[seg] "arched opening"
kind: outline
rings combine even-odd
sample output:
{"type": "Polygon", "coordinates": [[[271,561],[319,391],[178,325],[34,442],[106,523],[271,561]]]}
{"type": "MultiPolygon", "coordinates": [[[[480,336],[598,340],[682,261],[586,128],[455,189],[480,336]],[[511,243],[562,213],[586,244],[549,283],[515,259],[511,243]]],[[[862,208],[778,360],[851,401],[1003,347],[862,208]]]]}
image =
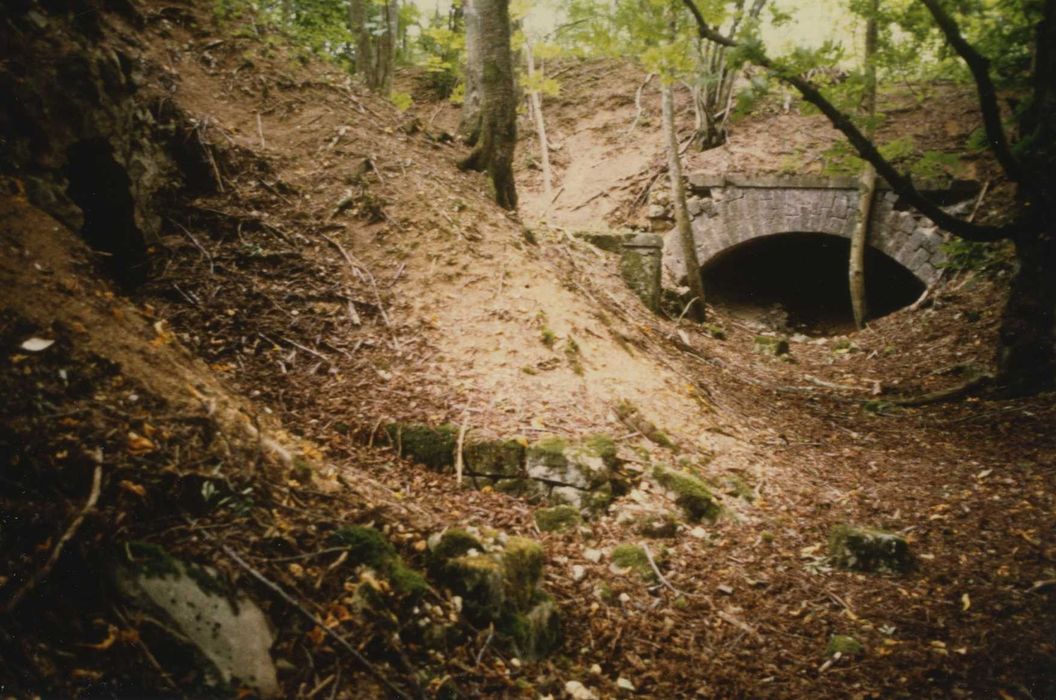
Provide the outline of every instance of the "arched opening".
{"type": "Polygon", "coordinates": [[[83,211],[83,224],[81,234],[90,246],[105,257],[105,267],[114,278],[125,285],[134,285],[144,281],[146,274],[146,246],[142,235],[135,223],[131,183],[127,172],[114,158],[111,147],[106,140],[99,138],[77,142],[68,148],[64,174],[68,181],[67,195],[83,211]]]}
{"type": "MultiPolygon", "coordinates": [[[[710,260],[701,268],[709,303],[724,307],[734,314],[780,330],[814,336],[841,334],[855,330],[848,288],[848,267],[850,240],[836,236],[808,233],[789,233],[756,238],[729,249],[710,260]]],[[[869,247],[866,256],[867,297],[871,318],[878,318],[910,304],[924,291],[925,285],[903,266],[883,253],[869,247]]]]}

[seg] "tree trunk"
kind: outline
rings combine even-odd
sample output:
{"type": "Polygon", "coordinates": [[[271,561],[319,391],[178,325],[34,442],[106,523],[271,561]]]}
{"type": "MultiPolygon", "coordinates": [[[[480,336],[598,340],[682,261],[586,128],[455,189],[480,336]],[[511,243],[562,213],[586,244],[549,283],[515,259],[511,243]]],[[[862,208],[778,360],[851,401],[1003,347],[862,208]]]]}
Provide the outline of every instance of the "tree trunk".
{"type": "Polygon", "coordinates": [[[1056,1],[1046,0],[1042,22],[1038,25],[1035,45],[1033,98],[1020,121],[1021,138],[1035,143],[1026,159],[1030,178],[1029,205],[1022,232],[1014,239],[1018,268],[1012,281],[1009,298],[1002,320],[998,361],[1001,381],[1015,394],[1033,393],[1056,386],[1056,247],[1056,170],[1051,166],[1056,160],[1056,1]]]}
{"type": "MultiPolygon", "coordinates": [[[[479,48],[482,66],[480,136],[474,149],[458,166],[463,169],[486,171],[491,178],[496,202],[505,209],[516,210],[517,197],[512,167],[513,156],[516,144],[516,114],[517,100],[510,43],[511,35],[509,12],[509,0],[474,0],[473,5],[478,14],[479,28],[479,48]]],[[[470,20],[467,14],[467,29],[470,20]]]]}
{"type": "Polygon", "coordinates": [[[373,59],[374,53],[370,33],[368,27],[368,20],[369,0],[350,0],[349,7],[349,14],[350,28],[356,39],[356,49],[355,72],[369,84],[368,76],[373,73],[373,59]]]}
{"type": "Polygon", "coordinates": [[[1028,394],[1051,388],[1056,384],[1056,281],[1056,243],[1050,234],[1027,233],[1015,240],[1018,269],[1012,281],[1009,299],[1002,318],[998,359],[999,375],[1003,383],[1012,394],[1028,394]]]}
{"type": "Polygon", "coordinates": [[[669,83],[663,82],[661,95],[663,127],[668,158],[669,177],[677,228],[686,269],[686,278],[694,300],[691,301],[690,316],[700,322],[705,321],[705,296],[687,204],[681,166],[678,141],[674,123],[673,90],[669,83]]]}
{"type": "Polygon", "coordinates": [[[480,135],[482,111],[483,56],[481,50],[481,26],[479,8],[480,0],[463,0],[463,19],[465,28],[466,62],[464,72],[464,94],[461,121],[459,130],[466,144],[475,147],[480,135]]]}
{"type": "MultiPolygon", "coordinates": [[[[857,219],[851,239],[849,270],[849,285],[853,316],[857,328],[862,330],[868,317],[865,269],[865,256],[875,194],[877,174],[871,164],[865,163],[860,179],[857,219]]],[[[866,28],[864,59],[865,76],[863,110],[867,122],[865,130],[866,136],[871,139],[875,130],[873,124],[875,118],[877,85],[875,59],[878,37],[877,15],[879,8],[879,0],[872,0],[869,7],[866,28]]]]}
{"type": "MultiPolygon", "coordinates": [[[[535,124],[537,138],[539,142],[545,201],[547,214],[549,213],[549,204],[552,198],[552,175],[544,117],[542,107],[542,97],[538,89],[533,89],[530,93],[531,106],[535,124]]],[[[525,42],[525,54],[527,65],[529,82],[533,80],[536,73],[534,58],[531,45],[525,42]]]]}
{"type": "Polygon", "coordinates": [[[391,89],[398,35],[398,0],[387,0],[377,7],[369,0],[350,0],[349,11],[350,27],[356,38],[356,71],[372,91],[387,96],[391,89]],[[378,26],[382,27],[382,32],[376,32],[372,29],[378,26]],[[371,16],[377,11],[377,17],[371,16]]]}

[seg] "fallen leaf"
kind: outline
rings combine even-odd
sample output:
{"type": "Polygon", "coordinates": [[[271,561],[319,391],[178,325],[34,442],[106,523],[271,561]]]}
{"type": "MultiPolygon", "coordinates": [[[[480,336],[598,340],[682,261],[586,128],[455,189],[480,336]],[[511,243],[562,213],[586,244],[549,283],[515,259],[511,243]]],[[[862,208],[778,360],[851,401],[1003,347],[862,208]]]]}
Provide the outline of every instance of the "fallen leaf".
{"type": "Polygon", "coordinates": [[[965,593],[961,596],[962,608],[963,611],[967,611],[971,606],[971,602],[970,597],[968,593],[965,593]]]}
{"type": "Polygon", "coordinates": [[[127,440],[128,448],[129,453],[136,456],[142,455],[150,452],[156,449],[154,443],[148,438],[140,435],[134,432],[129,432],[127,440]]]}
{"type": "Polygon", "coordinates": [[[119,483],[120,488],[141,497],[146,497],[146,490],[144,486],[127,480],[121,480],[119,483]]]}
{"type": "Polygon", "coordinates": [[[22,349],[29,352],[39,352],[45,350],[56,342],[53,340],[36,337],[33,337],[23,342],[20,346],[22,349]]]}

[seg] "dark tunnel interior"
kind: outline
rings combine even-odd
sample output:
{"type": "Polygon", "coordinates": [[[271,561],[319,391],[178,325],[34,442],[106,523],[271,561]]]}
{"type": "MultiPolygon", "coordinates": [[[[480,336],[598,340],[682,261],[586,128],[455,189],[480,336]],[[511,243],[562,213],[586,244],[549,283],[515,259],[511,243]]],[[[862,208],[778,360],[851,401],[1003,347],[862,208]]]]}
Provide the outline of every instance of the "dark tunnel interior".
{"type": "MultiPolygon", "coordinates": [[[[853,316],[848,288],[848,264],[851,243],[848,239],[824,234],[790,233],[757,238],[725,251],[705,264],[701,270],[709,303],[727,309],[736,315],[794,333],[816,336],[843,334],[854,330],[853,316]]],[[[867,296],[870,318],[875,319],[911,304],[923,293],[925,286],[910,271],[888,256],[868,247],[865,261],[867,296]]]]}
{"type": "Polygon", "coordinates": [[[102,138],[80,141],[69,147],[64,172],[68,182],[67,195],[82,210],[84,222],[80,233],[89,245],[102,256],[104,266],[113,278],[125,286],[133,286],[144,281],[147,271],[146,248],[142,234],[136,225],[130,179],[126,171],[115,159],[110,144],[102,138]]]}

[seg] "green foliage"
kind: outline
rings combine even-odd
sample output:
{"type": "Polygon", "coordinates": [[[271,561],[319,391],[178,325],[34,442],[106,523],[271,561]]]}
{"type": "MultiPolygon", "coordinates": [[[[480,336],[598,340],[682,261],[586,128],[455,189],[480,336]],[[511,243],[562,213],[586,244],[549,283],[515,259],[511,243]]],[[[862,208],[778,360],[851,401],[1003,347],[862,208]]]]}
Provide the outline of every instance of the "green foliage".
{"type": "Polygon", "coordinates": [[[389,97],[390,100],[399,111],[403,112],[410,108],[413,104],[413,99],[410,94],[401,92],[392,92],[389,97]]]}
{"type": "Polygon", "coordinates": [[[1011,265],[1011,258],[1006,245],[953,239],[942,244],[941,249],[947,255],[947,260],[941,264],[942,268],[957,272],[966,271],[991,272],[1004,269],[1008,269],[1011,265]]]}

